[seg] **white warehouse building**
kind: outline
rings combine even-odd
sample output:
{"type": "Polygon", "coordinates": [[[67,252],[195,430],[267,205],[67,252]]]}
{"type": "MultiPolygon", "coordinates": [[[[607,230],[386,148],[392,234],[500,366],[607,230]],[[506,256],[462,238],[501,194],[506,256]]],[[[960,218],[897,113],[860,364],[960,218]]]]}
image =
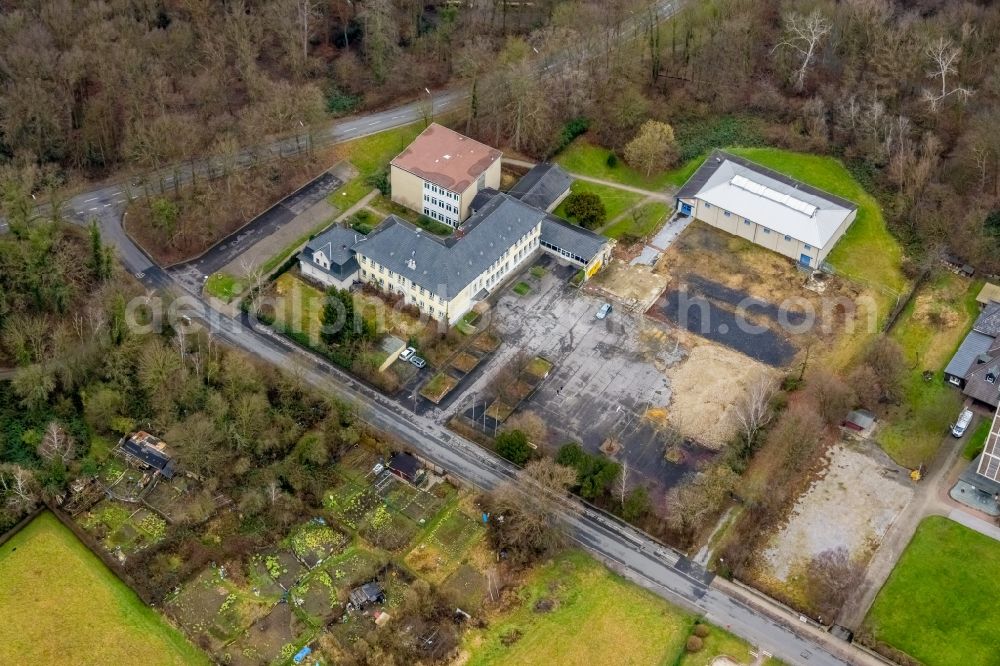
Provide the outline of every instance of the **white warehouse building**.
{"type": "Polygon", "coordinates": [[[855,219],[858,209],[854,203],[823,191],[743,158],[721,151],[715,151],[677,193],[677,209],[679,214],[692,217],[716,228],[741,237],[788,257],[805,266],[817,269],[855,219]]]}

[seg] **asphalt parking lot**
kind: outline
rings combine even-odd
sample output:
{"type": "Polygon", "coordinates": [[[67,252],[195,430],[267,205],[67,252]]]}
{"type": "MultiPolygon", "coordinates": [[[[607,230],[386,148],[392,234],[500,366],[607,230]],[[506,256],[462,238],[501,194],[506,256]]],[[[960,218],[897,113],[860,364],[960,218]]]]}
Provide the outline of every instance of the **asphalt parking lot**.
{"type": "Polygon", "coordinates": [[[489,394],[494,374],[522,351],[530,355],[541,355],[555,363],[552,373],[519,409],[533,411],[543,418],[548,428],[550,445],[554,448],[568,441],[579,441],[587,450],[596,453],[610,438],[619,441],[622,449],[613,456],[620,461],[627,460],[632,474],[645,477],[656,485],[669,486],[710,452],[692,448],[681,465],[665,462],[662,423],[649,414],[664,414],[672,393],[664,370],[684,358],[684,351],[667,333],[664,325],[616,307],[605,321],[595,317],[604,300],[567,284],[576,268],[560,266],[550,259],[545,276],[536,278],[526,271],[519,279],[533,287],[527,295],[519,296],[508,286],[493,308],[493,324],[504,343],[484,371],[449,408],[450,413],[471,408],[473,395],[489,394]]]}

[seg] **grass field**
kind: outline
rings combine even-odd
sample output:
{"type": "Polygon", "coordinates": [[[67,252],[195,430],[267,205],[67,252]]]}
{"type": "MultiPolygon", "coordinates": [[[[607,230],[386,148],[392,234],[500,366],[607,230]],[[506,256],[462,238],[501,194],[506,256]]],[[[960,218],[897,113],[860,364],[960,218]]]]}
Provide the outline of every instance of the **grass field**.
{"type": "Polygon", "coordinates": [[[584,137],[575,140],[556,157],[555,161],[569,172],[616,182],[635,187],[656,191],[662,190],[671,185],[676,185],[676,176],[673,172],[653,174],[650,178],[628,166],[619,158],[615,167],[608,167],[607,160],[612,151],[591,143],[584,137]]]}
{"type": "Polygon", "coordinates": [[[374,188],[367,182],[369,178],[388,166],[389,162],[409,144],[424,128],[424,124],[419,122],[378,133],[342,144],[341,153],[343,158],[348,160],[358,171],[359,175],[328,196],[330,203],[343,211],[358,202],[374,188]]]}
{"type": "Polygon", "coordinates": [[[730,148],[729,151],[856,203],[859,207],[856,219],[843,237],[827,257],[827,261],[844,275],[869,282],[899,292],[904,291],[907,281],[901,270],[902,249],[888,230],[878,203],[851,175],[839,160],[831,157],[791,152],[773,148],[730,148]]]}
{"type": "Polygon", "coordinates": [[[660,202],[653,202],[645,204],[637,209],[635,218],[631,213],[625,215],[621,220],[609,225],[602,230],[603,235],[614,239],[618,239],[626,234],[640,238],[645,237],[655,231],[668,215],[671,209],[667,204],[660,202]]]}
{"type": "Polygon", "coordinates": [[[904,311],[890,334],[903,348],[909,370],[904,381],[904,401],[890,412],[888,422],[877,436],[880,445],[900,464],[911,468],[929,462],[937,450],[948,426],[956,418],[963,400],[962,393],[944,382],[942,371],[966,335],[978,313],[975,297],[980,286],[945,270],[926,281],[904,311]],[[934,373],[930,380],[925,380],[922,373],[926,370],[934,373]]]}
{"type": "MultiPolygon", "coordinates": [[[[638,203],[643,197],[642,195],[608,186],[579,180],[574,180],[571,186],[572,193],[581,193],[585,192],[597,194],[601,198],[606,210],[606,221],[612,220],[619,215],[638,203]]],[[[565,213],[565,200],[555,209],[554,214],[567,219],[572,220],[565,213]]]]}
{"type": "Polygon", "coordinates": [[[0,626],[0,663],[147,664],[208,664],[209,660],[152,609],[148,607],[50,513],[43,513],[0,548],[0,611],[4,619],[0,626]]]}
{"type": "MultiPolygon", "coordinates": [[[[694,666],[710,663],[715,654],[708,647],[695,656],[681,658],[694,618],[650,593],[624,580],[579,551],[573,551],[535,569],[521,592],[521,604],[513,610],[492,620],[486,630],[474,630],[466,637],[465,648],[470,654],[469,666],[535,664],[557,665],[594,664],[681,664],[694,666]]],[[[720,630],[713,628],[706,646],[737,652],[734,656],[746,656],[746,645],[733,637],[726,639],[720,630]]]]}
{"type": "Polygon", "coordinates": [[[942,517],[931,517],[924,520],[876,599],[864,623],[877,639],[904,651],[929,666],[994,666],[998,663],[997,628],[1000,624],[1000,578],[992,574],[1000,569],[1000,543],[942,517]]]}

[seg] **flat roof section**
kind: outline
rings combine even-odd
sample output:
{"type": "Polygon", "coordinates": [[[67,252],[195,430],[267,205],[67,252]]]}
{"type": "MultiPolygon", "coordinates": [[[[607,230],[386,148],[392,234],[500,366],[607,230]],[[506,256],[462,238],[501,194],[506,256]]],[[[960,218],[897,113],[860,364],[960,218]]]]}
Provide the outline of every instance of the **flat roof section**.
{"type": "Polygon", "coordinates": [[[458,194],[463,192],[484,173],[502,155],[500,151],[433,122],[405,149],[391,161],[391,165],[412,173],[425,180],[458,194]]]}

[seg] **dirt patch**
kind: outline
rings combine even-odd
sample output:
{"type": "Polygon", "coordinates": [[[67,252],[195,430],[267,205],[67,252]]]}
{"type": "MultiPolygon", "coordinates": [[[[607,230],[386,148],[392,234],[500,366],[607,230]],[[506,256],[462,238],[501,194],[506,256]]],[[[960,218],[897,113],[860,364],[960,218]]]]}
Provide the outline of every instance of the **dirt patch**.
{"type": "Polygon", "coordinates": [[[826,456],[826,468],[797,500],[785,524],[769,539],[760,555],[757,570],[761,579],[786,587],[797,588],[802,578],[801,573],[810,559],[821,552],[844,546],[858,562],[866,563],[898,515],[913,497],[914,491],[906,476],[906,470],[895,465],[878,449],[868,444],[843,444],[832,446],[826,456]]]}
{"type": "Polygon", "coordinates": [[[471,372],[479,362],[479,358],[466,352],[461,352],[452,359],[451,366],[464,374],[471,372]]]}
{"type": "Polygon", "coordinates": [[[773,375],[774,371],[763,364],[752,360],[736,351],[720,346],[704,343],[691,348],[684,362],[667,369],[667,376],[672,387],[672,400],[667,410],[667,419],[672,426],[679,429],[684,435],[712,448],[721,448],[735,432],[733,412],[735,403],[747,390],[748,385],[761,375],[773,375]]]}
{"type": "Polygon", "coordinates": [[[671,280],[668,275],[652,267],[643,265],[631,266],[626,262],[616,258],[589,283],[589,288],[604,291],[637,310],[644,311],[650,307],[671,280]]]}

